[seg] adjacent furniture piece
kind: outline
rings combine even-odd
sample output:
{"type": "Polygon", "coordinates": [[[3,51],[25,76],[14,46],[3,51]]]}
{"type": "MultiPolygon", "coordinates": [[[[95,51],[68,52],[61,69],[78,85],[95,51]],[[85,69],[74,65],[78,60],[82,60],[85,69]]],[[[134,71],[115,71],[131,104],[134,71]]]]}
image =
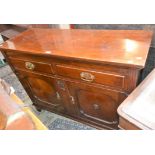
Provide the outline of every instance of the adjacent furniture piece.
{"type": "Polygon", "coordinates": [[[45,126],[31,110],[30,107],[29,107],[22,102],[15,94],[12,90],[10,86],[3,80],[0,79],[0,130],[39,130],[47,130],[47,126],[46,128],[45,126]]]}
{"type": "Polygon", "coordinates": [[[139,86],[133,91],[123,103],[119,106],[118,111],[120,118],[119,125],[121,129],[129,130],[146,129],[155,129],[155,68],[139,86]]]}
{"type": "Polygon", "coordinates": [[[33,28],[24,32],[18,36],[3,43],[0,48],[15,73],[23,85],[25,89],[31,98],[35,106],[39,109],[46,109],[55,113],[83,122],[100,129],[106,128],[107,129],[118,129],[118,118],[117,109],[120,104],[133,90],[137,85],[139,76],[142,69],[144,68],[152,36],[152,32],[148,31],[138,30],[76,30],[43,29],[33,28]]]}
{"type": "Polygon", "coordinates": [[[0,27],[0,33],[4,41],[5,41],[12,38],[16,36],[22,32],[28,29],[29,28],[50,28],[50,25],[48,24],[1,24],[0,27]]]}

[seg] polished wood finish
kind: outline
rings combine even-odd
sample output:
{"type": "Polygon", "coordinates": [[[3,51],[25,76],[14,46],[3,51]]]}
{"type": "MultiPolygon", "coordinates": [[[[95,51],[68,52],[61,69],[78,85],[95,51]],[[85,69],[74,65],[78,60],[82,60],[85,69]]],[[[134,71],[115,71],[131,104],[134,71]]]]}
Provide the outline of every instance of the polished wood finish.
{"type": "Polygon", "coordinates": [[[128,121],[122,117],[119,117],[119,127],[118,125],[119,129],[124,130],[140,130],[140,128],[135,125],[136,124],[129,122],[131,121],[128,121]]]}
{"type": "Polygon", "coordinates": [[[109,89],[102,87],[94,86],[87,84],[71,82],[67,82],[67,84],[70,94],[72,106],[74,106],[76,110],[74,114],[84,120],[89,121],[89,120],[95,122],[93,123],[98,123],[102,125],[103,129],[106,125],[107,126],[110,128],[117,128],[118,122],[117,109],[119,105],[119,103],[123,101],[126,97],[126,94],[125,94],[121,92],[109,89]],[[74,99],[72,102],[72,98],[74,99]]]}
{"type": "Polygon", "coordinates": [[[118,121],[117,108],[122,101],[130,94],[137,85],[137,84],[141,69],[144,68],[151,40],[152,32],[148,31],[124,31],[89,30],[69,30],[29,29],[13,39],[6,41],[0,48],[3,51],[4,55],[21,82],[35,105],[39,108],[43,108],[51,111],[80,121],[99,128],[116,129],[118,128],[118,121]]]}
{"type": "Polygon", "coordinates": [[[28,53],[32,53],[56,56],[66,57],[70,58],[83,59],[90,61],[95,61],[111,63],[118,64],[122,64],[128,66],[136,66],[142,68],[144,67],[151,39],[152,32],[139,30],[84,30],[61,30],[57,29],[53,30],[47,29],[32,28],[32,29],[26,31],[17,37],[8,41],[3,44],[3,49],[11,50],[15,50],[28,53]]]}
{"type": "Polygon", "coordinates": [[[24,71],[18,71],[18,74],[21,81],[23,81],[26,86],[25,88],[27,88],[29,93],[30,94],[32,95],[33,93],[33,96],[35,103],[40,104],[38,103],[45,105],[45,104],[49,106],[50,106],[50,108],[55,110],[62,111],[63,111],[62,101],[58,91],[57,90],[56,82],[55,78],[48,76],[43,75],[35,73],[32,73],[24,71]]]}
{"type": "Polygon", "coordinates": [[[71,78],[80,80],[85,82],[96,83],[105,85],[115,87],[123,88],[124,84],[124,80],[125,76],[120,75],[108,73],[109,72],[103,72],[105,71],[98,72],[94,70],[94,72],[91,68],[91,70],[87,70],[84,68],[75,68],[72,66],[68,66],[56,65],[56,71],[58,75],[71,78]]]}
{"type": "Polygon", "coordinates": [[[37,72],[47,74],[53,74],[53,71],[50,63],[46,63],[45,61],[45,63],[41,62],[32,61],[20,59],[15,58],[11,57],[10,58],[10,62],[13,63],[15,68],[18,69],[25,69],[29,71],[37,72]],[[32,66],[33,64],[33,68],[28,67],[31,66],[32,66]]]}
{"type": "Polygon", "coordinates": [[[133,91],[123,103],[119,106],[118,111],[120,118],[119,124],[120,128],[128,130],[147,129],[155,129],[155,106],[155,97],[154,99],[155,93],[155,68],[139,86],[133,91]]]}

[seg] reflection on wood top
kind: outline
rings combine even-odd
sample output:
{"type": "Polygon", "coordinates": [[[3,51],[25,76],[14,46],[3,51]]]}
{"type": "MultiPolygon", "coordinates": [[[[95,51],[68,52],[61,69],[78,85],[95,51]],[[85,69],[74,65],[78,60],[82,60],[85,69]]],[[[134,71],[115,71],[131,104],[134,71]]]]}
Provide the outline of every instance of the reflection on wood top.
{"type": "Polygon", "coordinates": [[[122,103],[118,109],[118,112],[120,116],[127,120],[141,129],[155,129],[155,68],[140,85],[130,94],[126,100],[122,103]]]}
{"type": "Polygon", "coordinates": [[[120,64],[135,66],[142,68],[144,67],[148,52],[152,36],[152,31],[136,30],[77,30],[79,29],[73,30],[47,29],[32,28],[22,33],[16,37],[9,40],[2,44],[0,47],[1,50],[5,51],[5,49],[38,54],[44,54],[56,56],[60,56],[70,58],[82,59],[98,61],[103,62],[109,62],[113,63],[120,64]]]}

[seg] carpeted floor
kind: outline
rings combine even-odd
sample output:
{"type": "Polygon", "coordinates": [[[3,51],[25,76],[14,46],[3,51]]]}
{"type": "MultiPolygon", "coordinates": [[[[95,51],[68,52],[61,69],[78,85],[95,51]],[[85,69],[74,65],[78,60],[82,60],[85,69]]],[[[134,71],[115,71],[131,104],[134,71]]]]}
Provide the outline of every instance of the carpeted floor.
{"type": "Polygon", "coordinates": [[[43,110],[42,112],[38,114],[38,116],[47,127],[51,130],[95,130],[95,128],[93,128],[84,124],[80,123],[70,119],[64,117],[50,112],[43,110]]]}
{"type": "Polygon", "coordinates": [[[92,128],[83,124],[79,124],[79,123],[68,120],[63,119],[59,118],[58,118],[47,127],[51,130],[63,130],[61,129],[66,130],[92,130],[95,128],[92,128]]]}

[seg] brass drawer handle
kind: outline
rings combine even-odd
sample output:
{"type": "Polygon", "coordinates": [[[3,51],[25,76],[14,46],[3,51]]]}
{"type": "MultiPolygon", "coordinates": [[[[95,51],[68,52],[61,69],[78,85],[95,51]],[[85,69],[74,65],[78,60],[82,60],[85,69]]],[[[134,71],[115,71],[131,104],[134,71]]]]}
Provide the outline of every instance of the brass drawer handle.
{"type": "Polygon", "coordinates": [[[81,72],[80,75],[82,80],[86,81],[91,82],[95,79],[95,76],[90,73],[86,72],[81,72]]]}
{"type": "Polygon", "coordinates": [[[33,63],[29,62],[25,62],[25,67],[30,70],[34,70],[35,66],[33,63]]]}

